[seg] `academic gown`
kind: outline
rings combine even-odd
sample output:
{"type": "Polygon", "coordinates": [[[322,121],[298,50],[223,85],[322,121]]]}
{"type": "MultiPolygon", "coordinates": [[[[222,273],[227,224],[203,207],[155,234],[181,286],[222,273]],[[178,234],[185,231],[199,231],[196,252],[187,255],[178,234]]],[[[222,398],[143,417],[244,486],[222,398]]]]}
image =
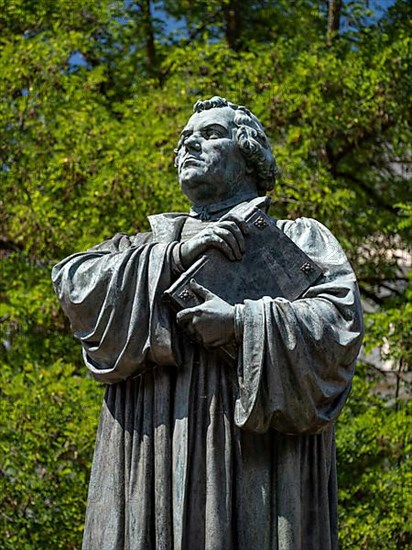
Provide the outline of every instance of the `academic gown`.
{"type": "MultiPolygon", "coordinates": [[[[177,277],[172,253],[188,215],[162,215],[149,217],[153,232],[129,237],[122,234],[86,252],[74,254],[53,269],[54,287],[75,334],[82,344],[85,364],[97,380],[107,384],[100,420],[91,475],[83,545],[83,550],[337,550],[337,496],[333,424],[349,393],[362,333],[361,307],[355,277],[343,251],[331,233],[315,220],[276,221],[279,227],[322,268],[323,275],[304,295],[293,303],[283,298],[248,300],[240,307],[243,332],[236,366],[226,364],[216,350],[203,348],[182,335],[175,322],[175,315],[161,295],[177,277]]],[[[224,274],[228,284],[236,272],[224,274]]]]}

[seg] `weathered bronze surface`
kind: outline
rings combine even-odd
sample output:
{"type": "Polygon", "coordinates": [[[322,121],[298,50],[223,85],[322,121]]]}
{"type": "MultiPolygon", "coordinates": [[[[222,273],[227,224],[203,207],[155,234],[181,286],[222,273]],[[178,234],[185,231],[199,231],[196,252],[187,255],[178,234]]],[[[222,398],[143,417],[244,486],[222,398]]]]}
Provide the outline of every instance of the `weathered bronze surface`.
{"type": "Polygon", "coordinates": [[[157,549],[194,550],[337,550],[337,502],[334,425],[348,395],[362,335],[362,314],[355,276],[339,244],[325,227],[313,219],[269,220],[266,192],[272,188],[276,166],[263,128],[252,113],[219,97],[195,105],[195,112],[184,129],[175,155],[180,187],[194,205],[190,213],[150,215],[151,233],[129,236],[121,234],[85,252],[77,253],[57,264],[52,273],[55,290],[71,322],[73,333],[82,345],[85,364],[97,380],[107,384],[92,469],[83,550],[157,549]],[[226,257],[211,271],[216,293],[191,280],[180,290],[181,310],[177,315],[163,294],[203,256],[211,258],[214,254],[226,257]],[[253,209],[252,230],[262,235],[262,245],[255,249],[246,220],[239,212],[253,209]],[[225,347],[236,351],[234,366],[218,351],[225,347]],[[263,237],[275,225],[278,239],[263,237]],[[278,289],[287,280],[288,292],[278,289]]]}

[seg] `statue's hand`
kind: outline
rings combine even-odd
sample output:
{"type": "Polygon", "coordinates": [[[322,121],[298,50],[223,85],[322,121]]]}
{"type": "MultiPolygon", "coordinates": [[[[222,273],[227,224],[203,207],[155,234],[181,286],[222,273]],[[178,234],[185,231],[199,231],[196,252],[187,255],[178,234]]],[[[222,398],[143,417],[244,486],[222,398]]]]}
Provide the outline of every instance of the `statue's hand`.
{"type": "Polygon", "coordinates": [[[190,334],[198,341],[206,346],[217,347],[234,341],[235,335],[234,323],[235,311],[234,307],[193,280],[190,283],[191,290],[200,298],[204,300],[204,303],[191,308],[184,309],[177,314],[177,322],[190,334]]]}
{"type": "Polygon", "coordinates": [[[245,250],[245,244],[244,235],[248,231],[246,222],[243,220],[232,215],[228,215],[216,224],[207,227],[195,236],[181,245],[180,252],[180,256],[184,267],[187,268],[194,263],[195,260],[203,254],[210,248],[214,248],[220,250],[230,261],[240,260],[245,250]]]}

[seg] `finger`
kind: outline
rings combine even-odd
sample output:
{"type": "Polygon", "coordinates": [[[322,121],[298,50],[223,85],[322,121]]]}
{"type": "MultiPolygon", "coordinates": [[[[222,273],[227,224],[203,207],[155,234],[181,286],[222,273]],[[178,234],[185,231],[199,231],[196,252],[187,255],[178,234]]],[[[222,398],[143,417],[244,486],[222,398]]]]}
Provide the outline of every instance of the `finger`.
{"type": "Polygon", "coordinates": [[[226,240],[216,233],[213,233],[208,239],[209,245],[221,251],[225,255],[232,261],[235,261],[237,258],[234,253],[232,248],[226,241],[226,240]]]}
{"type": "Polygon", "coordinates": [[[197,313],[196,308],[187,308],[177,313],[176,318],[177,323],[181,325],[191,322],[197,313]]]}
{"type": "Polygon", "coordinates": [[[231,233],[234,237],[236,241],[236,249],[238,249],[242,255],[245,251],[245,241],[244,236],[242,232],[236,223],[228,221],[224,222],[220,222],[215,228],[223,228],[231,233]]]}
{"type": "Polygon", "coordinates": [[[245,235],[249,233],[249,228],[247,223],[244,219],[239,217],[232,213],[227,214],[221,218],[220,222],[228,221],[235,222],[236,224],[241,230],[245,235]]]}
{"type": "MultiPolygon", "coordinates": [[[[189,285],[191,289],[194,293],[205,301],[211,300],[212,299],[216,297],[216,295],[212,292],[206,288],[196,282],[195,279],[191,279],[189,285]]],[[[193,312],[196,308],[190,308],[193,312]]],[[[186,311],[190,311],[188,310],[183,310],[186,311]]]]}
{"type": "Polygon", "coordinates": [[[215,234],[220,236],[230,247],[233,253],[236,260],[240,260],[243,254],[241,248],[240,244],[237,239],[230,230],[223,227],[215,227],[215,234]]]}

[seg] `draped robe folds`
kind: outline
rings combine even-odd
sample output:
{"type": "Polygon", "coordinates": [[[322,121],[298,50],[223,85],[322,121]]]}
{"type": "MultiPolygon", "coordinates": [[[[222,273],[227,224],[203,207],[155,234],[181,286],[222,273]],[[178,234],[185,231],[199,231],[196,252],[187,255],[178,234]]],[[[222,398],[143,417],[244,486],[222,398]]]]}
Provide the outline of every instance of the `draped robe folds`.
{"type": "MultiPolygon", "coordinates": [[[[186,215],[166,215],[151,216],[152,233],[128,237],[122,234],[86,252],[72,255],[53,269],[54,286],[76,336],[82,344],[85,363],[97,380],[107,384],[92,467],[83,550],[147,550],[151,549],[198,550],[335,550],[337,546],[337,506],[334,433],[333,425],[348,395],[362,332],[361,308],[354,274],[337,241],[325,227],[313,220],[277,221],[279,227],[324,270],[321,279],[298,300],[264,298],[254,301],[246,300],[241,310],[243,325],[237,368],[224,363],[216,350],[205,349],[184,337],[177,327],[170,306],[162,300],[162,294],[176,278],[171,252],[179,239],[186,215]]],[[[222,274],[229,282],[236,270],[222,274]]]]}

